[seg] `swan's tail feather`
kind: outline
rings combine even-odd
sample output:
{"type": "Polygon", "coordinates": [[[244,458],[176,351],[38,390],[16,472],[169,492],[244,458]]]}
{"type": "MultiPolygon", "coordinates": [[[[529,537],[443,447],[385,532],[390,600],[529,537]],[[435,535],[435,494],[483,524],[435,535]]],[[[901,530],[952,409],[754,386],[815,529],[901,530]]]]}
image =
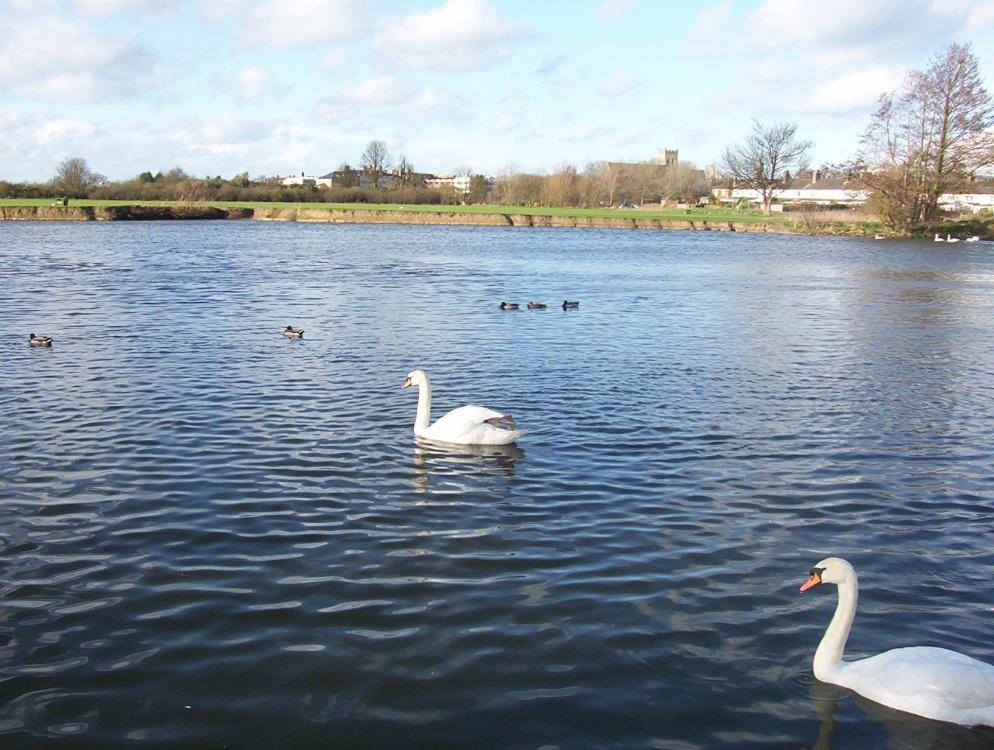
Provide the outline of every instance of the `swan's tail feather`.
{"type": "Polygon", "coordinates": [[[511,430],[515,429],[515,423],[513,417],[509,414],[498,416],[485,420],[486,423],[496,427],[504,426],[511,430]]]}

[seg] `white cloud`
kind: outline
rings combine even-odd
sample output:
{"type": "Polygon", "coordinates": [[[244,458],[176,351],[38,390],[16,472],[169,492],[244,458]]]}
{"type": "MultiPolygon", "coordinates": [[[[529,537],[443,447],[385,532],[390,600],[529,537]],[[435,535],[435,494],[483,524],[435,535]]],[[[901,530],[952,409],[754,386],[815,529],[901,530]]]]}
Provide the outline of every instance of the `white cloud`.
{"type": "Polygon", "coordinates": [[[272,130],[264,123],[247,120],[226,112],[217,116],[204,119],[189,132],[188,137],[191,145],[222,147],[231,145],[240,146],[267,138],[272,130]]]}
{"type": "Polygon", "coordinates": [[[496,132],[506,132],[518,129],[521,125],[518,119],[513,115],[509,113],[503,113],[498,116],[493,123],[492,130],[496,132]]]}
{"type": "Polygon", "coordinates": [[[506,21],[497,6],[482,0],[450,0],[442,7],[425,11],[414,11],[376,36],[374,43],[375,49],[380,58],[403,68],[424,69],[452,72],[489,66],[499,59],[509,57],[515,42],[527,34],[529,28],[523,23],[506,21]]]}
{"type": "Polygon", "coordinates": [[[898,89],[903,81],[903,73],[885,67],[879,67],[849,73],[818,83],[805,98],[797,103],[797,111],[804,113],[842,114],[863,113],[868,114],[873,111],[880,95],[887,91],[898,89]]]}
{"type": "Polygon", "coordinates": [[[331,71],[337,71],[342,70],[348,66],[353,56],[345,49],[335,47],[328,50],[318,58],[316,65],[319,69],[331,71]]]}
{"type": "Polygon", "coordinates": [[[610,21],[618,18],[633,9],[635,5],[634,0],[605,0],[598,5],[595,11],[597,18],[603,21],[610,21]]]}
{"type": "Polygon", "coordinates": [[[620,74],[614,76],[601,87],[600,93],[609,97],[615,97],[623,95],[629,92],[635,87],[637,82],[634,76],[626,74],[620,74]]]}
{"type": "Polygon", "coordinates": [[[25,96],[35,96],[63,103],[92,103],[123,100],[144,94],[154,83],[158,74],[158,58],[135,42],[110,34],[103,34],[69,18],[56,14],[38,18],[9,20],[0,27],[0,90],[13,91],[25,96]]]}
{"type": "Polygon", "coordinates": [[[465,121],[468,116],[461,113],[461,100],[450,92],[431,90],[422,93],[416,98],[403,106],[402,111],[406,120],[421,122],[433,120],[443,120],[447,121],[458,120],[465,121]]]}
{"type": "Polygon", "coordinates": [[[64,118],[57,118],[44,121],[36,125],[35,137],[39,142],[49,144],[56,144],[86,139],[92,137],[96,131],[96,127],[92,123],[64,118]]]}
{"type": "Polygon", "coordinates": [[[277,84],[271,72],[266,66],[256,65],[241,71],[237,79],[238,101],[242,104],[249,104],[257,102],[279,100],[286,94],[288,88],[277,84]]]}
{"type": "Polygon", "coordinates": [[[872,59],[901,50],[909,51],[932,45],[944,31],[951,31],[962,22],[937,9],[941,4],[928,0],[837,0],[819,7],[817,22],[811,23],[811,5],[805,0],[766,0],[746,19],[743,29],[749,47],[768,50],[772,47],[788,52],[812,52],[818,49],[834,48],[840,50],[858,51],[865,59],[872,59]]]}
{"type": "Polygon", "coordinates": [[[577,127],[567,134],[567,140],[573,142],[580,142],[590,140],[600,133],[600,129],[598,126],[590,125],[577,127]]]}
{"type": "Polygon", "coordinates": [[[159,0],[69,0],[69,4],[75,11],[84,16],[102,19],[111,18],[129,13],[148,18],[158,18],[175,13],[181,10],[184,3],[180,2],[163,3],[159,0]]]}
{"type": "Polygon", "coordinates": [[[359,38],[366,30],[368,25],[368,6],[360,0],[266,0],[262,4],[252,9],[244,19],[238,30],[239,38],[248,45],[264,49],[283,49],[345,42],[359,38]]]}
{"type": "Polygon", "coordinates": [[[346,120],[352,112],[349,107],[336,100],[331,98],[327,98],[316,102],[312,108],[312,116],[318,122],[326,124],[340,123],[346,120]]]}
{"type": "Polygon", "coordinates": [[[725,35],[726,25],[732,9],[732,0],[722,0],[707,6],[697,13],[693,27],[686,39],[684,46],[685,50],[692,50],[699,54],[703,52],[709,55],[718,53],[721,49],[720,39],[725,35]]]}
{"type": "Polygon", "coordinates": [[[202,4],[199,10],[199,13],[202,20],[208,23],[216,23],[242,15],[245,7],[249,4],[251,0],[211,0],[211,2],[202,4]]]}
{"type": "Polygon", "coordinates": [[[376,76],[364,79],[356,87],[343,90],[338,94],[341,101],[366,105],[386,105],[397,104],[409,98],[413,93],[415,87],[393,76],[376,76]]]}
{"type": "Polygon", "coordinates": [[[566,55],[559,55],[553,58],[544,60],[536,71],[535,71],[537,75],[546,76],[552,75],[560,70],[567,60],[566,55]]]}

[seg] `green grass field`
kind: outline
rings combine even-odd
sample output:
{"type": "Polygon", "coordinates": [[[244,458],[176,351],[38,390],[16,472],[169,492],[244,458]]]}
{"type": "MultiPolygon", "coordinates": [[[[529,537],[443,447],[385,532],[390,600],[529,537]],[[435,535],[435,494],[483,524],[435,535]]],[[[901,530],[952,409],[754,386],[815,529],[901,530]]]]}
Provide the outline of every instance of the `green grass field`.
{"type": "MultiPolygon", "coordinates": [[[[528,215],[539,216],[568,216],[602,218],[630,218],[672,220],[759,222],[787,223],[789,217],[784,215],[765,217],[758,211],[738,211],[726,208],[661,209],[657,210],[598,208],[564,208],[519,206],[473,205],[460,206],[446,205],[367,204],[359,203],[239,202],[205,201],[201,202],[95,200],[71,199],[70,206],[99,207],[130,205],[157,206],[197,206],[262,210],[283,208],[383,211],[403,211],[407,212],[528,215]]],[[[48,206],[52,204],[52,199],[0,199],[0,206],[48,206]]]]}

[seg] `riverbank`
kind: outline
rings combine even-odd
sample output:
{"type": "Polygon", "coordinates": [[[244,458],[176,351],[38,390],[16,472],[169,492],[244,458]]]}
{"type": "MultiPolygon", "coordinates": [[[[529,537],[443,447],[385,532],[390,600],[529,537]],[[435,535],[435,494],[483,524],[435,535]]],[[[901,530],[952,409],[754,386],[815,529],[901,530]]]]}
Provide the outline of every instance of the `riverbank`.
{"type": "Polygon", "coordinates": [[[726,231],[772,233],[792,233],[792,229],[777,221],[708,219],[704,218],[662,219],[631,212],[617,216],[562,215],[513,212],[487,212],[421,210],[417,207],[402,206],[390,209],[310,207],[306,204],[290,207],[282,206],[249,208],[208,205],[150,205],[136,204],[105,206],[74,205],[64,206],[0,206],[0,220],[105,221],[150,220],[237,220],[283,221],[313,223],[355,223],[537,227],[568,227],[726,231]]]}
{"type": "MultiPolygon", "coordinates": [[[[754,212],[715,208],[674,209],[647,206],[641,209],[573,209],[488,205],[455,207],[434,205],[274,203],[145,202],[99,201],[82,199],[68,204],[37,200],[0,200],[0,221],[256,220],[313,223],[341,223],[594,228],[712,231],[864,237],[898,237],[887,232],[876,217],[856,209],[787,211],[766,217],[754,212]]],[[[935,233],[963,239],[976,236],[986,240],[994,239],[994,219],[972,215],[948,219],[929,228],[921,228],[909,236],[929,238],[935,233]]]]}

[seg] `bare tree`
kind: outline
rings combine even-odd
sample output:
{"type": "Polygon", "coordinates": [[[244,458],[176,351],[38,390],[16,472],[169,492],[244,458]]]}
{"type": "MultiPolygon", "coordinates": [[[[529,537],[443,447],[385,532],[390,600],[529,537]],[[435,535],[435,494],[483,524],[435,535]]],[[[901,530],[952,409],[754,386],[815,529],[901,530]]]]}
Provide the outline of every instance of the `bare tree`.
{"type": "Polygon", "coordinates": [[[902,94],[888,93],[880,97],[880,105],[862,137],[860,150],[852,169],[860,173],[862,182],[871,190],[871,204],[891,228],[905,231],[915,225],[926,224],[936,216],[940,195],[961,188],[982,169],[994,164],[994,137],[989,130],[994,124],[994,103],[984,86],[970,45],[951,44],[942,55],[935,56],[926,71],[908,71],[902,94]]]}
{"type": "Polygon", "coordinates": [[[373,187],[378,189],[380,177],[392,167],[392,158],[385,142],[378,140],[373,140],[368,143],[361,157],[361,167],[370,174],[373,187]]]}
{"type": "Polygon", "coordinates": [[[541,205],[552,207],[575,206],[579,201],[579,194],[577,180],[577,171],[576,166],[564,161],[553,174],[544,178],[540,196],[541,205]]]}
{"type": "Polygon", "coordinates": [[[754,120],[753,132],[747,136],[745,143],[725,150],[722,159],[728,177],[734,180],[735,186],[755,189],[759,194],[765,216],[772,213],[772,203],[776,196],[785,189],[789,172],[805,171],[808,167],[807,152],[812,145],[810,141],[800,141],[796,139],[797,124],[782,122],[767,127],[754,120]]]}
{"type": "Polygon", "coordinates": [[[88,188],[105,180],[104,176],[92,171],[88,165],[86,159],[78,157],[66,157],[59,163],[53,182],[53,186],[57,191],[72,197],[85,197],[88,188]]]}
{"type": "Polygon", "coordinates": [[[516,164],[510,163],[503,168],[498,174],[495,182],[493,191],[495,202],[504,205],[511,205],[514,192],[514,186],[515,180],[518,174],[518,168],[516,164]]]}
{"type": "Polygon", "coordinates": [[[405,187],[407,187],[411,184],[414,172],[414,167],[406,155],[400,154],[397,167],[401,184],[405,187]]]}

